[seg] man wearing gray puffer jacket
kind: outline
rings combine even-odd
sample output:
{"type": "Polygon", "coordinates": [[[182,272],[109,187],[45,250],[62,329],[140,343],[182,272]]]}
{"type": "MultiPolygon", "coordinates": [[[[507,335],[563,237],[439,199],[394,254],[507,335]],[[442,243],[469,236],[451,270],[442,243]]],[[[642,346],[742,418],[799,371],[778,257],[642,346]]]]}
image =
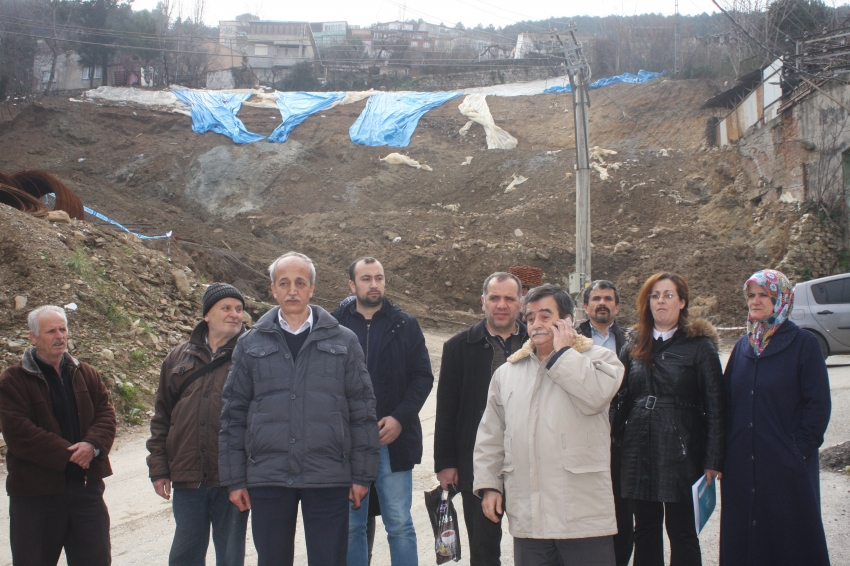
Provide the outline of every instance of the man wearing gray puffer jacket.
{"type": "Polygon", "coordinates": [[[315,287],[315,268],[309,257],[290,251],[270,265],[271,290],[280,306],[266,313],[251,330],[240,336],[233,354],[231,370],[224,388],[219,443],[219,481],[230,490],[230,500],[241,510],[252,509],[252,532],[258,556],[258,566],[292,565],[294,557],[294,538],[298,506],[301,502],[309,565],[345,566],[348,536],[348,500],[356,510],[378,473],[379,441],[373,389],[356,334],[343,327],[322,308],[308,304],[315,287]]]}

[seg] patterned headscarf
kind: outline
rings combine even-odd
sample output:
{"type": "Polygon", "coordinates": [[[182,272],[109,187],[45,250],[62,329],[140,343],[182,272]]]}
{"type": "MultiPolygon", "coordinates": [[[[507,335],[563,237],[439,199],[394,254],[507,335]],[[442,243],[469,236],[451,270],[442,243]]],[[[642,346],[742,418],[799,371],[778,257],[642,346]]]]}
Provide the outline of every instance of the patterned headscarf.
{"type": "Polygon", "coordinates": [[[771,298],[774,308],[773,313],[767,318],[761,321],[755,321],[748,313],[747,327],[749,342],[757,356],[761,355],[767,346],[772,336],[783,322],[787,319],[793,308],[794,294],[792,285],[785,275],[779,271],[767,269],[755,273],[746,281],[743,288],[746,293],[748,284],[752,282],[763,287],[771,298]]]}

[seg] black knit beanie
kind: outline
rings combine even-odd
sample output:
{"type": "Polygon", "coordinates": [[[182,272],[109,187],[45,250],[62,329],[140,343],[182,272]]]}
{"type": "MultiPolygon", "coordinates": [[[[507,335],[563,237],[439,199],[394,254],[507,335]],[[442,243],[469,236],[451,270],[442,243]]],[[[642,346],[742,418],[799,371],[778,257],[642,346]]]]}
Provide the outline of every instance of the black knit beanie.
{"type": "Polygon", "coordinates": [[[245,303],[244,298],[240,291],[230,284],[224,283],[213,283],[206,290],[202,298],[203,314],[204,317],[216,303],[222,299],[227,298],[233,298],[241,301],[244,309],[245,303]]]}

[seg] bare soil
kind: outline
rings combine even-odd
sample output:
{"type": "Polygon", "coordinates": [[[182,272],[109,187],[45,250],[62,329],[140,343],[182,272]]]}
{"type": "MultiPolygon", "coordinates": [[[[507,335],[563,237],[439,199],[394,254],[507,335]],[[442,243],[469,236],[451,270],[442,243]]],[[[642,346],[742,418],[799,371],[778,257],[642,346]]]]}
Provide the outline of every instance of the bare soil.
{"type": "MultiPolygon", "coordinates": [[[[561,94],[511,98],[487,97],[495,121],[520,141],[515,150],[486,150],[483,129],[476,124],[465,137],[457,132],[465,122],[454,100],[424,115],[408,148],[366,147],[351,143],[347,132],[366,102],[333,108],[298,125],[287,144],[236,145],[220,134],[193,134],[189,117],[124,106],[104,106],[54,97],[16,107],[0,126],[0,171],[41,168],[60,178],[92,208],[152,235],[174,230],[171,252],[185,251],[186,265],[211,280],[229,280],[259,298],[268,298],[264,267],[279,254],[292,248],[312,256],[320,268],[316,301],[329,308],[348,293],[346,266],[359,255],[378,256],[388,272],[390,297],[431,325],[445,319],[468,325],[480,310],[480,282],[493,271],[526,264],[542,268],[547,282],[565,284],[575,262],[574,134],[571,96],[561,94]],[[400,151],[433,168],[433,173],[378,161],[392,151],[400,151]],[[503,193],[513,173],[529,178],[515,192],[503,193]]],[[[762,196],[741,169],[737,153],[704,149],[705,124],[710,112],[699,107],[716,89],[709,81],[662,81],[639,85],[617,85],[591,92],[591,144],[620,152],[606,160],[622,164],[603,182],[594,171],[592,185],[593,277],[611,279],[622,289],[624,322],[634,322],[634,299],[641,282],[656,270],[680,271],[692,284],[695,310],[722,325],[740,326],[746,314],[739,287],[752,271],[775,265],[784,254],[788,227],[799,215],[797,208],[762,196]]],[[[281,121],[278,111],[244,107],[239,115],[250,131],[269,134],[281,121]]]]}

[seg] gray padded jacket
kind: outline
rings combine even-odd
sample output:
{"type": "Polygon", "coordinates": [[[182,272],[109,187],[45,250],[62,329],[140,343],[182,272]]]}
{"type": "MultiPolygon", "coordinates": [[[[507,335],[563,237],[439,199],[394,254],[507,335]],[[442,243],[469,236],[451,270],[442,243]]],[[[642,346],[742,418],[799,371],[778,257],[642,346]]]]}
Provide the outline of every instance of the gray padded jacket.
{"type": "Polygon", "coordinates": [[[263,315],[254,327],[239,338],[232,357],[232,366],[223,391],[223,405],[219,438],[219,481],[231,491],[242,488],[278,486],[295,488],[344,487],[354,483],[367,486],[376,478],[379,460],[379,441],[375,410],[375,398],[361,347],[355,334],[342,326],[321,307],[312,306],[314,320],[312,329],[297,357],[295,363],[278,325],[278,307],[263,315]]]}

